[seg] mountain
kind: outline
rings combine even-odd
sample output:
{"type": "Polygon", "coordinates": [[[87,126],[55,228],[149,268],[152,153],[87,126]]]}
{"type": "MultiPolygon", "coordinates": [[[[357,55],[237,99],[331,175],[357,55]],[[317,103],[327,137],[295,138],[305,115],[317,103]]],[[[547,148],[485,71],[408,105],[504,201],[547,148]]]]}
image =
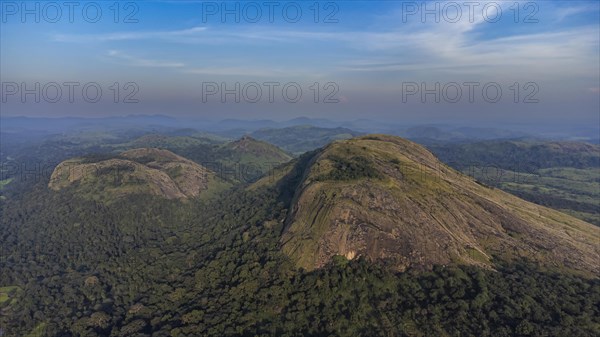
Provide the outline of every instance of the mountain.
{"type": "Polygon", "coordinates": [[[339,126],[340,122],[336,122],[326,119],[303,117],[300,117],[282,121],[265,120],[251,120],[229,119],[222,120],[210,126],[213,130],[222,131],[238,129],[240,130],[253,131],[265,128],[281,128],[305,125],[312,125],[318,127],[328,128],[339,126]]]}
{"type": "Polygon", "coordinates": [[[350,260],[361,256],[372,261],[382,261],[398,271],[412,267],[430,267],[436,264],[464,264],[493,269],[498,262],[527,258],[548,267],[591,273],[599,273],[600,250],[597,244],[600,237],[600,228],[557,211],[536,205],[499,190],[485,186],[443,164],[431,153],[421,146],[401,138],[382,135],[371,135],[333,143],[311,155],[302,171],[293,199],[281,240],[282,249],[298,266],[309,270],[325,266],[336,256],[344,256],[350,260]]]}
{"type": "MultiPolygon", "coordinates": [[[[105,170],[120,171],[112,166],[117,164],[141,168],[138,164],[113,162],[98,164],[94,162],[78,162],[82,158],[69,161],[70,158],[75,158],[91,155],[91,161],[95,158],[126,160],[118,154],[132,149],[151,148],[156,151],[163,150],[163,154],[174,154],[193,162],[213,173],[221,180],[233,184],[243,182],[253,182],[273,168],[292,159],[291,155],[271,144],[246,136],[234,141],[228,141],[209,134],[180,129],[175,133],[188,135],[167,135],[160,133],[146,133],[133,138],[122,137],[120,133],[107,133],[101,132],[64,135],[49,137],[40,144],[36,143],[15,148],[2,154],[6,156],[13,156],[15,162],[44,162],[43,168],[52,168],[59,163],[66,160],[69,165],[87,164],[83,167],[75,167],[79,169],[92,170],[98,165],[107,166],[105,170]],[[31,159],[24,157],[24,153],[30,155],[31,159]]],[[[17,173],[14,169],[11,175],[3,173],[0,180],[11,178],[17,173]]]]}
{"type": "Polygon", "coordinates": [[[437,125],[418,125],[396,132],[396,134],[405,138],[422,143],[434,143],[461,142],[477,140],[506,139],[512,139],[521,138],[529,136],[527,133],[493,128],[475,127],[456,127],[437,125]]]}
{"type": "Polygon", "coordinates": [[[466,165],[470,163],[492,164],[505,169],[538,169],[556,167],[569,167],[581,169],[586,168],[600,168],[600,146],[584,142],[562,141],[515,140],[498,141],[469,142],[462,144],[443,144],[429,145],[428,148],[446,162],[459,163],[466,165]]]}
{"type": "Polygon", "coordinates": [[[345,128],[338,127],[336,128],[325,128],[308,125],[295,126],[277,129],[263,129],[253,132],[251,136],[264,141],[274,144],[291,153],[298,154],[313,150],[321,147],[335,140],[348,139],[359,135],[362,133],[345,128]]]}
{"type": "Polygon", "coordinates": [[[65,161],[57,166],[51,176],[48,184],[49,188],[57,191],[70,187],[74,187],[78,194],[94,199],[111,202],[117,200],[126,195],[139,194],[146,194],[160,196],[169,199],[184,199],[203,195],[209,191],[226,186],[214,173],[200,165],[166,150],[151,148],[141,148],[123,152],[116,156],[110,155],[96,157],[78,158],[65,161]]]}
{"type": "Polygon", "coordinates": [[[146,134],[120,146],[127,148],[135,148],[146,147],[170,149],[171,150],[187,148],[200,145],[218,143],[211,139],[187,136],[170,136],[159,134],[146,134]]]}
{"type": "Polygon", "coordinates": [[[262,176],[274,167],[291,160],[293,157],[281,149],[271,144],[254,139],[248,136],[245,136],[237,140],[218,144],[197,144],[193,146],[179,148],[171,147],[169,149],[206,167],[217,173],[220,177],[233,183],[248,182],[253,182],[262,176]]]}
{"type": "Polygon", "coordinates": [[[86,130],[90,130],[132,128],[137,127],[141,128],[158,127],[174,127],[186,124],[172,117],[163,115],[128,115],[126,116],[87,118],[77,117],[61,117],[53,118],[31,117],[3,117],[1,126],[2,132],[8,132],[21,130],[36,131],[42,130],[49,133],[60,132],[64,132],[75,129],[86,130]]]}
{"type": "Polygon", "coordinates": [[[249,136],[243,136],[243,137],[235,141],[225,144],[220,150],[223,154],[228,153],[231,161],[246,163],[266,163],[268,162],[278,164],[287,162],[293,158],[291,156],[273,144],[255,139],[249,136]]]}
{"type": "MultiPolygon", "coordinates": [[[[590,263],[597,260],[597,251],[588,249],[591,236],[596,244],[598,232],[582,222],[485,187],[444,166],[420,146],[392,136],[369,136],[338,142],[296,158],[254,184],[230,188],[209,198],[202,198],[210,189],[184,201],[147,192],[155,181],[139,181],[149,187],[141,193],[118,195],[110,176],[103,177],[100,185],[84,179],[71,182],[64,176],[59,192],[49,188],[45,178],[26,186],[17,185],[18,175],[8,186],[19,190],[0,203],[0,334],[7,336],[328,336],[595,336],[600,322],[596,309],[600,296],[600,282],[590,263]],[[309,259],[334,243],[346,242],[350,251],[338,250],[328,263],[311,270],[302,269],[296,254],[310,244],[316,251],[304,251],[309,259]],[[298,228],[299,220],[312,211],[318,216],[309,219],[314,228],[298,228]],[[342,207],[347,231],[340,233],[334,220],[342,207]],[[403,272],[403,265],[391,253],[403,253],[412,264],[403,272]],[[362,238],[370,240],[366,254],[354,246],[362,238]],[[94,194],[110,198],[108,203],[91,199],[94,194]],[[569,272],[572,265],[587,273],[578,275],[569,272]],[[431,267],[431,258],[442,264],[431,267]],[[318,197],[311,204],[310,193],[318,197]],[[290,251],[291,243],[300,248],[290,251]]],[[[183,160],[163,150],[137,149],[129,153],[88,156],[75,160],[73,166],[96,173],[97,166],[82,166],[116,159],[143,165],[139,170],[166,170],[171,180],[168,163],[183,160]]],[[[251,139],[231,144],[232,151],[240,148],[251,139]]]]}

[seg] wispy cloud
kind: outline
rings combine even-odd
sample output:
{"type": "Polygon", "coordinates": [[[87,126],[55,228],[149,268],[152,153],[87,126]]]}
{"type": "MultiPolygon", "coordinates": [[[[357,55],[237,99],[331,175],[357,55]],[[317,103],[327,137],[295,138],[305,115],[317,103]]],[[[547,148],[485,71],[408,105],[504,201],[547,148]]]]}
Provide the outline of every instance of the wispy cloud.
{"type": "Polygon", "coordinates": [[[594,4],[589,4],[577,6],[573,6],[562,8],[558,8],[556,11],[556,19],[559,23],[569,17],[574,16],[578,14],[589,12],[591,11],[596,12],[598,11],[598,3],[594,4]]]}
{"type": "Polygon", "coordinates": [[[98,34],[51,34],[51,40],[58,42],[87,43],[92,42],[126,41],[124,40],[170,40],[175,41],[193,37],[198,35],[205,31],[207,27],[195,27],[187,29],[164,31],[151,31],[129,32],[122,32],[98,34]]]}
{"type": "Polygon", "coordinates": [[[52,41],[60,42],[77,43],[104,42],[134,40],[148,40],[176,42],[190,44],[215,43],[231,44],[233,42],[237,43],[247,41],[262,41],[295,43],[299,40],[319,40],[342,41],[352,41],[354,38],[343,33],[332,33],[313,31],[283,30],[274,30],[270,28],[258,27],[260,28],[210,29],[207,27],[194,27],[189,29],[179,30],[152,31],[142,32],[124,32],[93,34],[52,34],[50,37],[52,41]]]}
{"type": "Polygon", "coordinates": [[[266,68],[256,67],[235,67],[213,64],[209,67],[196,67],[192,65],[187,65],[183,62],[175,61],[151,59],[136,56],[117,50],[108,50],[107,56],[129,66],[141,67],[164,68],[172,68],[182,73],[197,75],[205,75],[260,78],[272,78],[293,76],[297,77],[306,76],[311,76],[314,78],[322,76],[322,74],[318,74],[307,71],[294,71],[286,68],[270,67],[266,68]]]}
{"type": "MultiPolygon", "coordinates": [[[[347,60],[338,67],[342,71],[373,72],[385,72],[396,71],[401,72],[420,71],[427,74],[438,73],[483,74],[490,77],[513,75],[523,76],[558,77],[588,76],[598,72],[598,53],[600,29],[597,25],[583,25],[567,27],[549,27],[536,34],[532,28],[497,36],[486,36],[484,31],[501,27],[485,21],[481,15],[476,15],[472,21],[429,23],[418,22],[399,27],[395,30],[384,32],[380,31],[353,35],[354,40],[350,43],[371,52],[364,53],[355,60],[347,60]]],[[[590,11],[592,6],[562,9],[562,15],[573,15],[590,11]]],[[[386,21],[400,22],[401,13],[395,12],[396,21],[387,16],[386,21]]],[[[501,2],[502,7],[511,6],[512,2],[501,2]]]]}
{"type": "Polygon", "coordinates": [[[124,62],[128,65],[140,67],[170,68],[180,68],[185,66],[185,63],[178,62],[159,60],[150,59],[133,56],[116,50],[110,50],[107,55],[112,58],[117,59],[124,62]]]}
{"type": "MultiPolygon", "coordinates": [[[[114,51],[111,56],[138,66],[179,68],[181,72],[192,74],[234,76],[282,76],[293,74],[294,70],[283,67],[279,69],[261,67],[255,55],[240,55],[233,65],[222,61],[218,55],[238,49],[241,43],[282,49],[289,45],[315,46],[317,42],[326,42],[325,47],[337,52],[347,50],[358,60],[352,62],[346,55],[340,54],[340,61],[320,59],[324,62],[335,63],[338,72],[372,72],[413,71],[497,75],[510,73],[523,74],[546,74],[552,69],[551,76],[588,76],[591,70],[597,69],[598,57],[597,53],[600,30],[597,26],[557,27],[538,33],[528,29],[526,34],[508,33],[500,36],[482,37],[486,29],[502,30],[502,26],[485,22],[482,11],[476,11],[473,20],[462,20],[454,23],[445,21],[424,23],[417,19],[410,23],[402,22],[402,13],[392,11],[384,21],[388,24],[364,30],[332,29],[322,31],[319,26],[302,30],[259,25],[227,27],[194,27],[187,29],[143,32],[122,32],[102,34],[54,34],[53,41],[78,43],[138,40],[162,41],[203,46],[208,44],[220,46],[205,51],[217,57],[209,66],[139,58],[114,51]]],[[[550,13],[553,21],[598,9],[592,5],[578,5],[569,7],[555,7],[550,13]]],[[[504,13],[511,13],[509,7],[515,4],[511,1],[493,2],[502,5],[504,13]]],[[[298,67],[310,68],[309,62],[298,67]]]]}
{"type": "Polygon", "coordinates": [[[390,50],[401,52],[403,47],[411,49],[403,53],[405,62],[398,62],[398,57],[391,56],[386,59],[380,55],[371,62],[365,60],[347,64],[343,69],[360,71],[423,70],[430,70],[443,69],[465,71],[492,71],[492,69],[523,68],[545,72],[550,68],[555,73],[561,69],[574,75],[581,75],[589,72],[589,65],[594,63],[594,47],[597,51],[599,29],[595,27],[585,27],[567,31],[548,33],[532,34],[478,41],[466,36],[450,38],[445,34],[435,34],[428,32],[418,34],[407,40],[402,41],[396,40],[392,41],[388,36],[375,36],[367,43],[376,43],[382,49],[390,50]]]}
{"type": "Polygon", "coordinates": [[[201,75],[233,76],[265,77],[280,76],[284,76],[289,75],[289,73],[276,71],[272,69],[261,69],[246,67],[205,67],[203,68],[189,68],[184,70],[185,73],[201,75]]]}

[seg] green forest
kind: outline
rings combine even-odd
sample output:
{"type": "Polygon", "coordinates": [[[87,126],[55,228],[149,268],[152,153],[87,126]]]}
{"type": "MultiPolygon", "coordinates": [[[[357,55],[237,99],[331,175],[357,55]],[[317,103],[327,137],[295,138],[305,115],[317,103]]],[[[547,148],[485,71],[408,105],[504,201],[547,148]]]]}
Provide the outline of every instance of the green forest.
{"type": "Polygon", "coordinates": [[[527,261],[499,265],[495,270],[461,266],[436,266],[431,270],[411,269],[398,274],[385,267],[385,261],[375,263],[361,259],[349,261],[342,257],[336,258],[325,268],[310,272],[295,269],[278,247],[287,208],[301,171],[293,171],[279,186],[247,190],[242,186],[212,200],[171,201],[149,196],[136,196],[110,206],[79,198],[68,191],[50,192],[43,183],[34,184],[26,194],[12,195],[1,203],[1,239],[3,243],[0,264],[0,294],[1,326],[4,336],[312,336],[595,336],[600,328],[600,281],[589,279],[542,269],[527,261]]]}
{"type": "Polygon", "coordinates": [[[435,144],[427,146],[433,153],[450,166],[488,185],[499,188],[526,200],[548,207],[556,209],[593,224],[600,226],[600,147],[594,144],[562,141],[562,142],[524,140],[512,141],[503,140],[450,144],[435,144]]]}
{"type": "Polygon", "coordinates": [[[88,1],[0,0],[0,337],[600,337],[600,0],[499,0],[495,1],[325,0],[274,1],[132,0],[88,1]]]}

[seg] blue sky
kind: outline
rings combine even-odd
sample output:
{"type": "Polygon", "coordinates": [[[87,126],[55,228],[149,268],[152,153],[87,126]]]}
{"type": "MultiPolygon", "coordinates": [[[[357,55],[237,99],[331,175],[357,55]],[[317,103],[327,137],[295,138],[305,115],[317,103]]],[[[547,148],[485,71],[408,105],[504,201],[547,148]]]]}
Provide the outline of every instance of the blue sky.
{"type": "MultiPolygon", "coordinates": [[[[119,2],[119,18],[115,24],[115,11],[111,2],[99,2],[103,15],[93,24],[84,19],[95,17],[92,8],[85,18],[80,9],[89,2],[80,2],[71,23],[65,7],[59,21],[50,23],[56,14],[50,6],[45,14],[40,7],[40,22],[31,14],[22,19],[21,10],[3,4],[0,60],[2,81],[28,84],[71,81],[100,83],[106,96],[111,83],[135,82],[139,87],[136,104],[115,104],[106,100],[93,104],[81,101],[50,103],[21,102],[14,96],[7,97],[2,110],[5,115],[62,116],[66,115],[91,116],[142,113],[209,118],[287,119],[301,116],[347,119],[363,118],[432,123],[453,121],[467,124],[530,123],[599,125],[600,93],[599,24],[600,6],[598,1],[538,1],[533,5],[523,2],[480,1],[471,14],[465,2],[455,1],[463,15],[456,20],[456,7],[445,2],[357,1],[318,2],[319,13],[316,24],[314,1],[275,2],[273,22],[269,22],[268,8],[263,1],[251,2],[261,8],[262,18],[252,23],[256,11],[248,2],[148,1],[127,8],[128,2],[119,2]],[[303,91],[301,101],[292,104],[278,98],[272,103],[267,101],[264,85],[262,99],[255,103],[242,100],[236,104],[231,97],[223,104],[216,94],[204,103],[201,98],[205,82],[226,83],[227,87],[254,82],[298,83],[303,91]],[[457,82],[463,90],[463,98],[455,103],[442,100],[437,104],[432,94],[422,103],[420,93],[402,99],[406,83],[425,84],[427,88],[457,82]],[[485,83],[497,83],[503,91],[500,102],[490,103],[479,97],[469,103],[463,82],[477,82],[476,96],[485,83]],[[340,89],[332,96],[340,103],[322,103],[323,96],[334,91],[323,86],[331,81],[340,89]],[[240,10],[240,23],[231,14],[222,19],[222,7],[240,10]],[[311,84],[320,83],[319,103],[314,103],[311,84]],[[439,23],[431,13],[422,18],[423,7],[439,14],[439,23]],[[530,93],[540,103],[522,103],[530,93]],[[123,22],[134,10],[136,23],[123,22]],[[296,22],[292,22],[298,7],[303,11],[296,22]],[[499,7],[503,14],[495,21],[495,10],[499,7]],[[516,82],[519,88],[518,96],[511,85],[516,82]],[[282,14],[282,7],[288,8],[288,17],[282,14]],[[331,22],[324,22],[328,14],[331,22]]],[[[35,1],[24,5],[34,9],[35,1]]]]}

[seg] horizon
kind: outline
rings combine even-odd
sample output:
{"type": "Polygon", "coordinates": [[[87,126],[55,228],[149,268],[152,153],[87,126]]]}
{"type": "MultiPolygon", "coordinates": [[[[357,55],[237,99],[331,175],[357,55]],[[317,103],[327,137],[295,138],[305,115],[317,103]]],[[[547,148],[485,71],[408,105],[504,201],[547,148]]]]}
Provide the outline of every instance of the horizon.
{"type": "Polygon", "coordinates": [[[16,2],[2,2],[2,115],[9,116],[53,117],[102,117],[135,114],[161,114],[183,119],[260,119],[285,120],[302,117],[344,120],[368,119],[416,124],[462,122],[471,125],[506,127],[515,124],[548,127],[600,125],[600,95],[599,21],[600,3],[592,1],[557,1],[525,2],[483,1],[471,9],[465,2],[450,2],[458,6],[438,1],[326,2],[275,2],[272,10],[257,2],[150,1],[141,3],[119,3],[118,9],[106,3],[82,2],[70,12],[70,8],[35,2],[23,7],[12,7],[16,2]]]}
{"type": "Polygon", "coordinates": [[[150,115],[144,114],[129,114],[113,116],[69,116],[63,117],[53,116],[45,117],[23,116],[0,116],[5,122],[0,127],[4,133],[9,133],[15,131],[31,130],[51,132],[65,132],[71,127],[77,127],[70,132],[79,132],[82,125],[62,125],[61,121],[68,121],[85,123],[91,121],[99,123],[96,127],[102,127],[114,130],[132,128],[132,124],[101,124],[112,122],[126,121],[135,124],[137,128],[146,129],[159,126],[168,129],[192,129],[208,132],[223,132],[241,128],[249,132],[261,129],[274,129],[303,126],[309,126],[326,129],[341,128],[368,133],[384,133],[393,134],[415,128],[430,127],[445,131],[457,131],[463,129],[502,131],[509,132],[509,136],[497,137],[501,139],[536,138],[552,140],[576,140],[594,143],[600,143],[600,125],[532,125],[525,123],[504,124],[500,125],[492,123],[483,124],[479,123],[468,123],[464,121],[432,122],[411,122],[400,120],[393,120],[383,121],[375,119],[363,118],[350,119],[316,118],[302,116],[286,119],[268,118],[258,119],[229,118],[219,119],[195,118],[157,114],[150,115]],[[15,126],[14,121],[27,123],[15,126]],[[45,124],[45,122],[58,122],[59,124],[45,124]]]}

